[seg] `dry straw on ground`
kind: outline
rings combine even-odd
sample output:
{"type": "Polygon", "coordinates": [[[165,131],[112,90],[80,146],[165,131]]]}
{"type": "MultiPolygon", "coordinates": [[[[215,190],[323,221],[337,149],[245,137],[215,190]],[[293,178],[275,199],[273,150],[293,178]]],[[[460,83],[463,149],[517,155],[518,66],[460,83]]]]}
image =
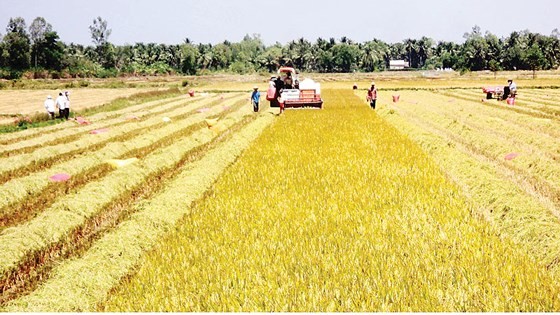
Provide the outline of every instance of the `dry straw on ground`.
{"type": "MultiPolygon", "coordinates": [[[[0,115],[23,114],[46,113],[43,103],[46,99],[47,95],[51,95],[55,100],[61,90],[0,90],[0,115]]],[[[70,89],[71,110],[81,110],[89,107],[98,106],[120,97],[126,97],[134,94],[156,90],[155,88],[137,88],[115,89],[89,88],[70,89]]]]}

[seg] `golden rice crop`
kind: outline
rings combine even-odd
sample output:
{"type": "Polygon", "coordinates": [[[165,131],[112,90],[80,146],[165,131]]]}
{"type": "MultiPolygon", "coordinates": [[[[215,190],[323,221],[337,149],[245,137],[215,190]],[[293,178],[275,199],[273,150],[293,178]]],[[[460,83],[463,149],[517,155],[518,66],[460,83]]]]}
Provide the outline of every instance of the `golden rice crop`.
{"type": "MultiPolygon", "coordinates": [[[[198,153],[201,157],[186,164],[175,171],[178,175],[165,184],[165,189],[152,197],[132,205],[131,216],[101,237],[84,255],[61,262],[51,273],[49,278],[38,288],[30,294],[9,302],[3,311],[92,311],[98,302],[103,299],[111,288],[118,284],[120,278],[126,275],[134,266],[143,252],[154,244],[157,239],[169,231],[182,216],[189,213],[191,203],[202,196],[209,187],[216,179],[262,131],[274,118],[266,112],[259,115],[254,115],[246,110],[250,107],[245,105],[244,110],[235,113],[243,116],[243,123],[234,127],[217,137],[216,145],[201,149],[198,153]]],[[[207,129],[192,138],[202,141],[208,133],[215,134],[207,129]]],[[[233,122],[227,116],[221,124],[226,128],[233,122]]],[[[175,149],[181,149],[180,145],[175,149]]]]}
{"type": "Polygon", "coordinates": [[[558,101],[553,99],[544,100],[534,94],[535,89],[524,89],[519,91],[513,106],[504,101],[499,101],[495,99],[486,100],[486,95],[480,93],[480,90],[467,90],[460,89],[456,90],[439,91],[443,94],[450,96],[472,101],[480,102],[490,106],[497,107],[507,110],[519,113],[526,114],[540,118],[545,118],[552,119],[560,117],[560,112],[558,108],[558,101]]]}
{"type": "MultiPolygon", "coordinates": [[[[62,189],[69,189],[64,186],[50,183],[44,179],[53,174],[66,172],[72,176],[84,177],[93,180],[89,175],[96,172],[97,168],[104,164],[107,159],[124,156],[137,156],[142,152],[141,156],[145,155],[147,150],[160,147],[171,141],[175,141],[183,132],[191,133],[195,129],[199,129],[202,118],[222,110],[222,105],[216,105],[203,114],[192,114],[183,119],[174,119],[175,123],[158,126],[152,130],[147,125],[139,123],[132,126],[140,131],[131,135],[129,139],[122,137],[116,137],[109,143],[103,147],[88,154],[82,154],[60,161],[49,168],[26,176],[15,178],[5,183],[0,191],[0,232],[4,227],[4,222],[16,222],[39,212],[41,208],[30,209],[27,202],[44,199],[41,204],[43,208],[55,201],[51,192],[62,189]]],[[[161,117],[156,117],[156,120],[161,122],[161,117]]],[[[204,106],[204,102],[197,105],[204,106]]],[[[76,178],[71,180],[74,182],[76,178]]]]}
{"type": "MultiPolygon", "coordinates": [[[[479,108],[484,106],[460,100],[450,103],[442,97],[429,92],[419,91],[412,92],[408,91],[400,93],[404,99],[397,103],[391,104],[400,112],[407,115],[411,118],[432,126],[440,132],[448,134],[453,141],[460,142],[471,149],[475,153],[479,154],[515,169],[521,174],[544,186],[549,187],[550,192],[557,191],[560,200],[560,169],[560,165],[557,160],[560,159],[560,141],[553,135],[543,132],[533,132],[521,131],[524,127],[500,117],[499,108],[494,108],[488,113],[480,113],[479,108]],[[509,163],[503,157],[511,153],[519,155],[509,163]],[[492,111],[496,113],[491,116],[492,111]]],[[[554,128],[560,128],[560,121],[548,120],[547,124],[554,128]]],[[[527,122],[537,125],[536,121],[541,119],[533,117],[527,122]]]]}
{"type": "MultiPolygon", "coordinates": [[[[2,162],[0,168],[0,177],[4,178],[12,172],[30,165],[33,167],[39,167],[41,163],[46,160],[59,159],[78,154],[88,150],[93,151],[93,148],[98,147],[110,142],[115,138],[139,130],[145,130],[163,125],[161,113],[154,113],[142,121],[128,120],[128,121],[121,117],[114,120],[110,119],[108,123],[97,123],[57,133],[63,135],[72,132],[81,136],[73,141],[56,141],[50,145],[37,148],[30,153],[12,154],[8,157],[2,158],[2,162]],[[89,132],[96,129],[102,129],[105,128],[110,128],[110,132],[92,136],[89,132]]],[[[163,114],[175,119],[183,116],[192,114],[195,109],[210,104],[211,98],[200,103],[187,105],[183,103],[176,104],[178,107],[163,113],[163,114]]],[[[239,94],[236,98],[240,99],[239,94]]]]}
{"type": "MultiPolygon", "coordinates": [[[[144,182],[147,177],[155,175],[160,169],[173,166],[185,154],[191,149],[210,141],[216,136],[213,132],[206,129],[202,129],[187,137],[177,140],[173,145],[156,150],[143,157],[139,162],[122,169],[118,169],[101,179],[87,183],[82,189],[74,194],[68,195],[58,199],[50,206],[33,219],[20,225],[8,228],[0,236],[0,279],[3,279],[5,275],[15,269],[28,257],[39,251],[64,241],[65,236],[86,223],[90,219],[103,210],[112,200],[144,182]]],[[[243,118],[247,111],[239,110],[223,118],[227,128],[243,118]]]]}
{"type": "Polygon", "coordinates": [[[535,311],[558,310],[560,306],[560,289],[545,268],[513,244],[510,239],[499,237],[489,224],[477,217],[477,211],[447,178],[438,165],[415,144],[369,109],[350,91],[324,90],[325,110],[288,111],[263,133],[215,185],[203,200],[196,204],[175,230],[156,244],[155,249],[144,257],[136,274],[122,283],[98,309],[105,311],[535,311]]]}
{"type": "Polygon", "coordinates": [[[380,115],[423,147],[474,202],[480,213],[484,215],[501,236],[511,239],[557,275],[560,249],[560,224],[558,220],[560,212],[560,178],[557,171],[560,146],[557,135],[560,122],[554,119],[543,119],[525,113],[508,110],[492,101],[481,103],[480,99],[471,101],[445,97],[431,93],[399,92],[404,99],[395,104],[390,101],[391,91],[381,98],[380,115]],[[504,157],[512,152],[519,155],[512,160],[507,161],[504,157]]]}
{"type": "Polygon", "coordinates": [[[70,121],[60,124],[38,129],[34,128],[20,132],[4,134],[0,134],[1,152],[4,153],[14,150],[20,150],[24,148],[33,148],[40,145],[45,146],[56,144],[56,141],[63,142],[64,139],[77,134],[101,128],[113,127],[144,118],[148,118],[152,116],[176,110],[201,100],[202,99],[191,100],[185,99],[184,96],[175,98],[163,100],[155,102],[146,102],[139,105],[133,105],[117,111],[107,111],[89,116],[84,117],[91,124],[87,125],[81,125],[74,121],[70,121]],[[135,117],[134,120],[129,118],[135,117]]]}

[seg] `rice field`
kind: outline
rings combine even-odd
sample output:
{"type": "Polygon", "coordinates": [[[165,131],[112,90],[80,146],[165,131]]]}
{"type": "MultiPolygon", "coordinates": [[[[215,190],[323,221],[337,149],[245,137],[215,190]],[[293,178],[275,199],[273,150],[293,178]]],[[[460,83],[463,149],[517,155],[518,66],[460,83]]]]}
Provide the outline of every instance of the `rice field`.
{"type": "MultiPolygon", "coordinates": [[[[225,167],[230,164],[251,139],[256,137],[272,120],[273,114],[265,110],[260,114],[254,114],[245,94],[233,93],[228,95],[207,94],[192,98],[183,96],[131,106],[119,111],[107,112],[88,117],[91,125],[79,125],[69,122],[59,125],[10,134],[2,135],[2,193],[0,209],[0,278],[2,293],[0,301],[6,308],[31,292],[37,294],[51,283],[62,280],[68,290],[98,290],[102,295],[131,269],[141,252],[150,247],[154,240],[173,227],[176,220],[187,212],[190,203],[200,197],[225,167]],[[71,275],[63,269],[85,255],[94,255],[96,260],[89,265],[106,277],[100,282],[91,282],[88,288],[74,285],[59,277],[71,275]],[[189,198],[163,198],[164,206],[149,207],[145,204],[158,194],[174,192],[168,188],[174,182],[179,183],[177,194],[189,194],[189,198]],[[61,173],[70,178],[61,182],[50,180],[61,173]],[[115,268],[112,274],[100,265],[108,263],[115,268]],[[169,210],[168,202],[180,202],[169,210]],[[116,263],[111,257],[121,257],[123,261],[116,263]],[[185,181],[191,181],[190,187],[186,188],[185,181]],[[217,123],[209,128],[210,121],[217,123]]],[[[76,299],[74,304],[63,304],[60,300],[44,299],[55,304],[32,309],[70,310],[91,307],[91,300],[100,297],[87,295],[90,300],[76,299]]],[[[89,281],[81,268],[79,274],[73,273],[74,281],[89,281]]]]}
{"type": "MultiPolygon", "coordinates": [[[[482,91],[423,81],[425,89],[411,90],[409,79],[396,91],[381,87],[377,111],[370,110],[365,102],[365,90],[351,91],[352,82],[328,82],[323,86],[324,110],[290,110],[281,115],[266,106],[254,114],[244,89],[254,83],[220,83],[204,89],[224,92],[197,93],[195,97],[180,96],[144,102],[86,117],[92,123],[84,126],[72,122],[0,135],[0,310],[9,312],[30,311],[299,311],[556,311],[560,309],[560,287],[556,283],[560,253],[560,91],[556,89],[522,89],[514,106],[484,98],[482,91]],[[393,94],[400,94],[400,102],[392,102],[393,94]]],[[[390,88],[398,87],[391,77],[390,88]]]]}
{"type": "Polygon", "coordinates": [[[464,193],[474,201],[480,213],[503,235],[511,239],[535,257],[551,271],[557,274],[560,250],[560,226],[558,221],[560,214],[560,109],[560,93],[555,89],[522,89],[513,106],[494,100],[486,100],[481,91],[469,90],[402,91],[388,91],[382,97],[379,115],[399,129],[418,144],[436,160],[448,177],[460,185],[464,193]],[[401,97],[398,102],[392,102],[392,96],[397,94],[401,97]]]}
{"type": "Polygon", "coordinates": [[[349,90],[327,90],[324,96],[329,107],[322,111],[304,111],[288,112],[274,123],[218,181],[206,198],[196,205],[171,234],[160,241],[144,259],[137,273],[124,281],[97,310],[106,311],[322,311],[518,311],[559,309],[558,288],[551,273],[532,256],[498,234],[489,223],[480,218],[477,207],[461,194],[461,188],[451,182],[435,161],[404,135],[366,107],[361,99],[349,90]]]}

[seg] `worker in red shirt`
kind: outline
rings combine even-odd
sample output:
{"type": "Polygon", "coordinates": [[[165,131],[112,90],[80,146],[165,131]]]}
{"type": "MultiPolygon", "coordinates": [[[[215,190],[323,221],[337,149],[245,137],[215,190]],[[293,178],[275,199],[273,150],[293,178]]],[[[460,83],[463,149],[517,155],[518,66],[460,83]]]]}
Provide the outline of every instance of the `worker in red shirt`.
{"type": "Polygon", "coordinates": [[[376,105],[377,95],[377,89],[375,86],[375,82],[373,82],[371,83],[371,87],[372,88],[368,89],[367,100],[369,103],[372,109],[375,109],[376,105]]]}

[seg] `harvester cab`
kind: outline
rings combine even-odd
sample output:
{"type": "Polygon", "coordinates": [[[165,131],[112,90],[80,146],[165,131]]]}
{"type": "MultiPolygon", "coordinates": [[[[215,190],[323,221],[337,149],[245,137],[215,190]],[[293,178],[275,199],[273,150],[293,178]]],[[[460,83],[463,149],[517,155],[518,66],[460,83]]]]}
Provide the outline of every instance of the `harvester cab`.
{"type": "Polygon", "coordinates": [[[277,77],[271,79],[267,94],[267,99],[270,103],[270,107],[280,107],[281,111],[285,108],[317,108],[321,109],[323,104],[320,93],[320,84],[310,79],[306,79],[300,82],[297,73],[293,67],[280,67],[278,71],[277,77]]]}

